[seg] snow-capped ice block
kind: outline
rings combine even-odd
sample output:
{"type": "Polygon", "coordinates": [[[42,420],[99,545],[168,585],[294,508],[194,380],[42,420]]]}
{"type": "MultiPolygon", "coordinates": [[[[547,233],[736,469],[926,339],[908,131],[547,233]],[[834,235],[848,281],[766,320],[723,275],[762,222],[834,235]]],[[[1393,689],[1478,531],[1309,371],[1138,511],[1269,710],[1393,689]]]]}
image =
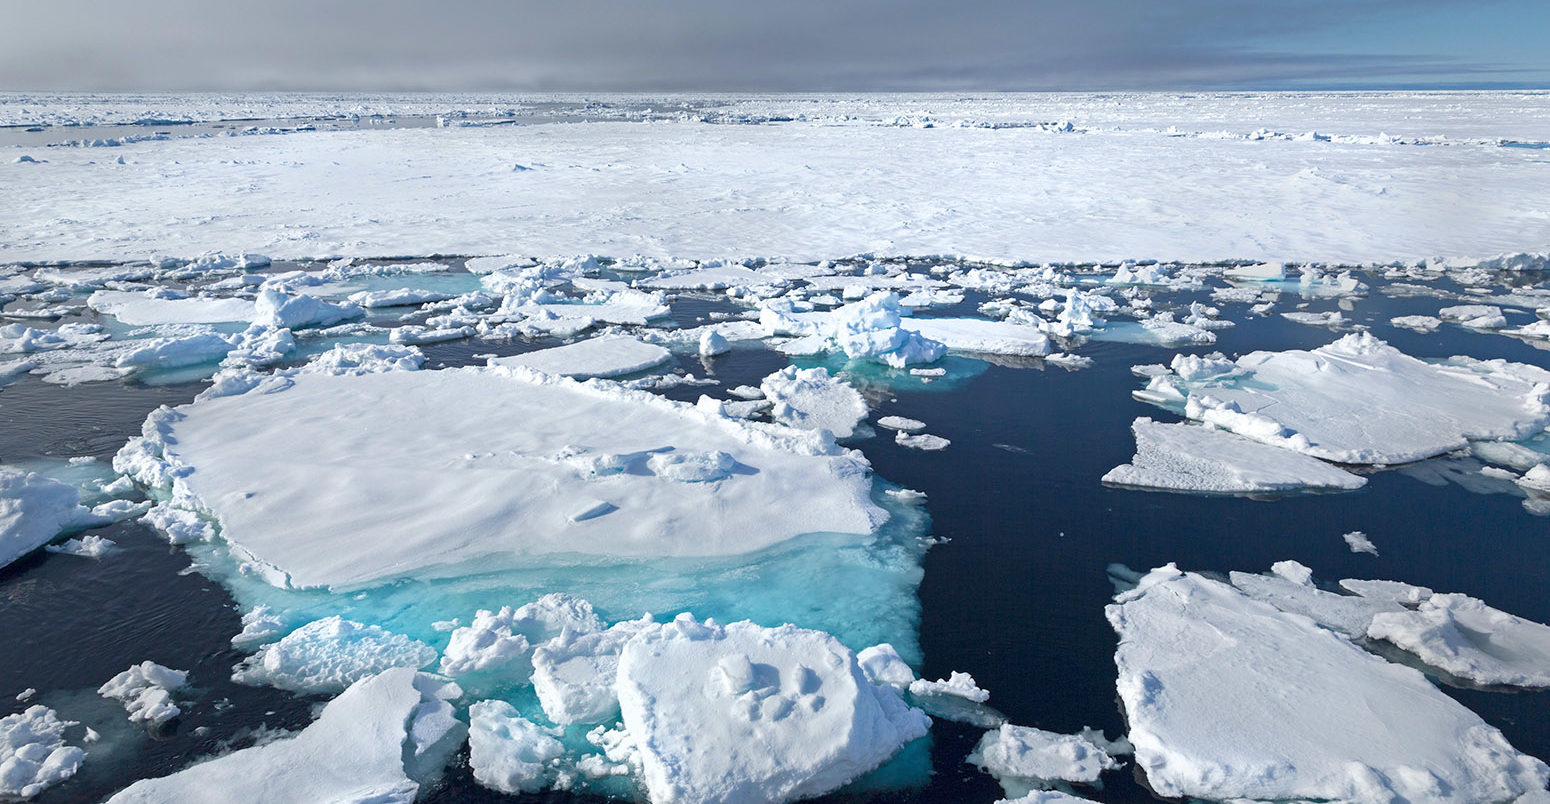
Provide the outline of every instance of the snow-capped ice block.
{"type": "Polygon", "coordinates": [[[490,360],[491,365],[524,366],[549,374],[583,379],[595,377],[609,378],[644,371],[669,361],[673,355],[665,348],[655,344],[649,344],[631,336],[602,336],[560,346],[490,360]]]}
{"type": "Polygon", "coordinates": [[[1046,790],[1036,790],[1014,799],[1001,799],[995,804],[1096,804],[1095,800],[1080,797],[1058,791],[1046,790]]]}
{"type": "Polygon", "coordinates": [[[64,744],[63,731],[74,723],[60,720],[52,709],[41,705],[34,705],[19,713],[0,718],[0,796],[30,798],[74,775],[86,755],[82,749],[64,744]]]}
{"type": "Polygon", "coordinates": [[[255,314],[254,302],[238,298],[199,297],[191,298],[166,298],[156,295],[156,291],[142,292],[98,290],[88,298],[87,305],[94,310],[111,315],[124,324],[139,326],[148,325],[238,322],[253,320],[255,314]]]}
{"type": "Polygon", "coordinates": [[[177,716],[181,710],[172,701],[172,693],[186,685],[187,673],[162,666],[147,660],[120,673],[98,688],[98,694],[122,702],[131,721],[155,727],[177,716]]]}
{"type": "Polygon", "coordinates": [[[869,410],[861,394],[842,377],[833,376],[823,367],[803,369],[790,365],[765,377],[759,386],[766,398],[774,403],[771,415],[773,420],[792,427],[815,430],[820,429],[828,430],[837,438],[846,438],[853,435],[858,424],[868,416],[869,410]]]}
{"type": "Polygon", "coordinates": [[[1335,462],[1357,464],[1390,464],[1419,460],[1466,446],[1469,440],[1518,440],[1534,435],[1550,424],[1550,371],[1522,364],[1455,357],[1444,363],[1428,363],[1409,356],[1365,332],[1352,334],[1312,351],[1254,352],[1239,358],[1231,376],[1191,380],[1175,375],[1153,377],[1145,390],[1134,393],[1137,399],[1182,411],[1188,417],[1264,443],[1335,462]]]}
{"type": "Polygon", "coordinates": [[[280,328],[325,327],[363,315],[362,309],[353,304],[332,304],[310,295],[293,295],[271,288],[260,291],[254,302],[254,323],[280,328]]]}
{"type": "Polygon", "coordinates": [[[235,348],[231,341],[220,335],[209,332],[179,337],[161,337],[132,342],[132,348],[118,355],[114,365],[120,368],[170,368],[219,361],[235,348]]]}
{"type": "Polygon", "coordinates": [[[630,638],[641,631],[652,627],[654,623],[648,617],[641,620],[619,622],[605,631],[579,632],[569,629],[534,649],[532,657],[534,690],[547,717],[557,724],[601,723],[616,717],[619,709],[615,686],[619,656],[630,638]]]}
{"type": "Polygon", "coordinates": [[[1420,602],[1415,610],[1402,609],[1379,614],[1372,619],[1366,635],[1373,639],[1385,640],[1411,653],[1428,665],[1439,668],[1456,677],[1479,684],[1541,688],[1550,687],[1550,626],[1524,619],[1491,607],[1479,600],[1462,594],[1436,594],[1420,602]]]}
{"type": "Polygon", "coordinates": [[[37,473],[0,465],[0,568],[41,547],[63,532],[95,523],[90,510],[79,504],[80,494],[76,487],[44,476],[37,473]]]}
{"type": "Polygon", "coordinates": [[[905,744],[927,733],[929,718],[904,704],[897,691],[867,682],[852,652],[828,634],[787,626],[771,629],[744,622],[722,626],[681,615],[675,621],[643,631],[626,644],[618,667],[618,689],[624,725],[636,744],[646,788],[654,804],[685,802],[782,802],[819,795],[838,788],[881,764],[905,744]]]}
{"type": "Polygon", "coordinates": [[[564,753],[564,746],[544,729],[519,715],[509,703],[499,700],[485,700],[470,706],[469,762],[474,778],[485,787],[511,794],[538,792],[548,787],[553,778],[551,764],[564,753]]]}
{"type": "Polygon", "coordinates": [[[1096,782],[1103,771],[1115,768],[1119,765],[1102,747],[1084,735],[1059,734],[1035,728],[1006,724],[985,734],[967,758],[968,762],[976,765],[996,778],[1010,794],[1017,795],[1035,787],[1045,787],[1056,781],[1091,783],[1096,782]]]}
{"type": "Polygon", "coordinates": [[[842,352],[851,359],[875,359],[897,368],[939,360],[946,352],[947,346],[904,328],[903,312],[897,295],[889,292],[878,292],[829,312],[802,312],[788,299],[777,299],[761,304],[760,322],[768,335],[784,334],[805,336],[805,354],[831,350],[842,352]]]}
{"type": "Polygon", "coordinates": [[[1112,469],[1102,478],[1103,482],[1125,486],[1176,491],[1226,494],[1280,492],[1304,489],[1354,489],[1365,485],[1366,479],[1308,456],[1260,443],[1223,430],[1186,423],[1164,424],[1142,416],[1131,424],[1138,448],[1131,462],[1112,469]]]}
{"type": "Polygon", "coordinates": [[[1232,584],[1249,597],[1268,603],[1281,611],[1308,617],[1316,623],[1352,639],[1361,639],[1366,636],[1370,624],[1375,617],[1388,612],[1406,611],[1405,607],[1395,601],[1377,597],[1368,597],[1355,594],[1345,595],[1322,590],[1313,585],[1311,578],[1281,574],[1265,575],[1231,572],[1229,578],[1232,584]]]}
{"type": "Polygon", "coordinates": [[[1137,764],[1146,772],[1148,784],[1160,796],[1210,799],[1473,802],[1510,800],[1550,783],[1550,767],[1513,749],[1499,731],[1430,684],[1419,671],[1384,661],[1309,620],[1248,598],[1225,584],[1169,567],[1153,570],[1105,610],[1118,635],[1118,691],[1125,708],[1137,764]]]}
{"type": "Polygon", "coordinates": [[[602,630],[603,624],[596,616],[590,603],[567,594],[555,593],[515,609],[507,605],[497,611],[479,610],[470,625],[453,629],[440,663],[443,674],[457,675],[490,670],[516,664],[519,678],[530,672],[529,655],[533,647],[563,633],[582,634],[602,630]]]}
{"type": "Polygon", "coordinates": [[[277,642],[263,646],[234,669],[232,679],[240,683],[271,686],[301,693],[317,693],[338,691],[363,678],[397,667],[419,669],[436,659],[436,651],[423,643],[374,625],[365,625],[333,616],[312,622],[292,632],[277,642]]]}
{"type": "Polygon", "coordinates": [[[474,565],[484,572],[521,566],[533,556],[570,554],[636,557],[745,555],[809,533],[871,536],[889,515],[871,500],[872,479],[865,459],[820,433],[730,419],[648,393],[542,375],[531,370],[495,367],[335,376],[300,374],[286,379],[287,387],[265,388],[155,412],[115,460],[115,468],[167,493],[175,510],[198,511],[218,522],[225,543],[272,582],[297,587],[360,587],[396,578],[462,574],[457,565],[474,565]],[[704,481],[682,476],[663,455],[708,456],[723,452],[734,461],[722,478],[704,481]],[[341,426],[338,411],[350,410],[349,426],[341,426]]]}
{"type": "Polygon", "coordinates": [[[950,351],[1021,356],[1045,356],[1051,352],[1049,337],[1037,327],[1015,323],[968,318],[928,318],[913,317],[902,319],[899,327],[946,346],[950,351]]]}
{"type": "Polygon", "coordinates": [[[296,735],[205,761],[165,777],[140,781],[109,799],[114,804],[192,802],[203,804],[226,802],[291,804],[304,801],[367,804],[412,804],[423,784],[438,776],[448,757],[461,743],[467,728],[455,718],[449,700],[463,694],[455,685],[401,667],[356,682],[324,707],[317,720],[296,735]]]}

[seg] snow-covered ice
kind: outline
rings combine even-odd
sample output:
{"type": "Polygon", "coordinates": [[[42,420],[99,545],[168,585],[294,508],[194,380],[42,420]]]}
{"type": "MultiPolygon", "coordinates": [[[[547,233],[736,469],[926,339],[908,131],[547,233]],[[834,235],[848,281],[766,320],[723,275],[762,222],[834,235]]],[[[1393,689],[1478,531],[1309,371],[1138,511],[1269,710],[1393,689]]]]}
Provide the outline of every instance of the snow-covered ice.
{"type": "Polygon", "coordinates": [[[234,669],[232,679],[241,683],[272,686],[296,692],[313,693],[339,691],[362,679],[396,667],[418,669],[436,660],[436,650],[406,636],[389,632],[379,626],[349,621],[336,615],[308,623],[275,642],[264,645],[234,669]]]}
{"type": "Polygon", "coordinates": [[[855,434],[857,426],[870,414],[865,400],[843,377],[833,376],[823,367],[802,369],[792,365],[766,376],[759,386],[765,398],[773,403],[771,414],[773,420],[795,428],[814,430],[827,430],[837,438],[847,438],[855,434]]]}
{"type": "Polygon", "coordinates": [[[1142,417],[1131,424],[1138,448],[1130,463],[1113,468],[1102,478],[1105,483],[1163,490],[1214,493],[1256,493],[1314,489],[1352,489],[1362,487],[1367,480],[1312,457],[1269,446],[1217,428],[1186,423],[1166,424],[1142,417]]]}
{"type": "Polygon", "coordinates": [[[1379,553],[1375,545],[1363,531],[1350,531],[1341,536],[1353,553],[1367,553],[1375,556],[1379,553]]]}
{"type": "Polygon", "coordinates": [[[669,361],[673,355],[665,348],[628,336],[602,336],[564,345],[491,360],[491,365],[524,366],[549,374],[584,379],[594,377],[610,378],[644,371],[669,361]]]}
{"type": "Polygon", "coordinates": [[[815,796],[838,788],[880,765],[904,744],[926,734],[930,719],[904,704],[896,690],[872,685],[864,676],[853,653],[827,634],[786,626],[769,630],[747,622],[718,625],[686,616],[641,632],[627,643],[620,659],[618,689],[624,724],[636,744],[644,783],[654,804],[709,801],[782,802],[815,796]]]}
{"type": "Polygon", "coordinates": [[[21,557],[43,546],[60,534],[70,530],[98,523],[89,510],[79,504],[80,492],[76,487],[36,473],[0,465],[0,567],[4,567],[21,557]]]}
{"type": "Polygon", "coordinates": [[[219,522],[221,538],[276,582],[296,586],[353,586],[406,576],[450,572],[458,563],[478,561],[488,571],[536,554],[573,553],[622,556],[729,555],[748,553],[810,532],[870,535],[887,517],[869,498],[872,484],[866,461],[819,433],[734,420],[642,392],[545,377],[522,369],[495,367],[333,376],[302,374],[284,379],[290,386],[215,398],[151,414],[143,438],[130,441],[115,459],[115,468],[170,493],[175,510],[197,511],[219,522]],[[686,483],[685,469],[726,460],[733,461],[720,480],[686,483]],[[350,428],[339,428],[335,410],[353,410],[350,428]],[[360,533],[393,532],[393,540],[361,540],[360,533]]]}
{"type": "Polygon", "coordinates": [[[363,804],[412,804],[423,786],[439,775],[447,759],[461,743],[467,728],[454,717],[450,700],[462,695],[457,686],[402,667],[361,679],[328,703],[314,722],[295,735],[201,762],[168,776],[137,782],[109,799],[115,804],[154,803],[272,802],[282,804],[306,801],[363,804]]]}
{"type": "Polygon", "coordinates": [[[253,301],[237,298],[167,298],[151,292],[131,292],[107,290],[97,290],[88,298],[87,303],[94,310],[111,315],[124,324],[141,325],[212,323],[250,321],[257,315],[253,301]]]}
{"type": "Polygon", "coordinates": [[[1385,640],[1415,655],[1426,664],[1443,670],[1458,678],[1479,684],[1541,688],[1550,687],[1550,626],[1524,619],[1491,607],[1478,599],[1460,594],[1434,594],[1419,603],[1415,609],[1382,613],[1373,618],[1366,636],[1385,640]]]}
{"type": "Polygon", "coordinates": [[[60,719],[55,711],[41,705],[32,705],[22,712],[0,718],[0,796],[30,798],[76,774],[86,754],[81,748],[64,744],[64,729],[75,724],[60,719]]]}
{"type": "Polygon", "coordinates": [[[97,690],[100,695],[120,701],[126,709],[130,721],[153,727],[159,726],[180,714],[180,708],[172,702],[172,694],[183,688],[187,681],[187,672],[169,668],[147,660],[116,675],[97,690]]]}
{"type": "Polygon", "coordinates": [[[1391,801],[1508,801],[1550,783],[1550,767],[1513,749],[1499,731],[1432,686],[1418,671],[1379,659],[1307,619],[1248,598],[1228,585],[1169,567],[1149,572],[1135,589],[1120,594],[1106,612],[1121,641],[1115,657],[1119,670],[1118,690],[1124,705],[1137,764],[1145,771],[1150,788],[1161,796],[1213,799],[1391,801]]]}
{"type": "Polygon", "coordinates": [[[1035,728],[1005,724],[983,736],[966,760],[997,778],[1010,795],[1018,795],[1035,787],[1043,787],[1057,781],[1091,783],[1097,781],[1102,772],[1118,767],[1118,763],[1101,746],[1082,735],[1059,734],[1035,728]]]}
{"type": "Polygon", "coordinates": [[[481,785],[505,793],[533,793],[544,789],[552,782],[553,772],[550,764],[564,753],[563,745],[543,728],[520,716],[508,702],[497,700],[485,700],[470,706],[469,761],[474,777],[481,785]]]}

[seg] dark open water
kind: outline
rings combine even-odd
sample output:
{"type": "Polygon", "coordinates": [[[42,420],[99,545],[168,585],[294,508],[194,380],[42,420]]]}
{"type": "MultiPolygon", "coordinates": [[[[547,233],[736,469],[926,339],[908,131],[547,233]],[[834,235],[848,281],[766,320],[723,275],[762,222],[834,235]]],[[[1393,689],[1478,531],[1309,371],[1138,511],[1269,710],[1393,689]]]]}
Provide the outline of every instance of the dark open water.
{"type": "MultiPolygon", "coordinates": [[[[1068,733],[1092,725],[1114,738],[1125,729],[1114,689],[1114,637],[1102,613],[1113,592],[1104,569],[1114,561],[1142,570],[1174,560],[1184,570],[1265,572],[1273,561],[1296,558],[1329,584],[1342,577],[1388,578],[1476,596],[1499,608],[1541,622],[1550,621],[1550,520],[1526,513],[1515,496],[1475,494],[1458,485],[1432,486],[1400,471],[1378,472],[1359,492],[1267,499],[1192,496],[1106,488],[1098,478],[1134,452],[1129,427],[1134,417],[1174,418],[1129,396],[1141,383],[1129,366],[1167,361],[1175,353],[1319,347],[1341,334],[1276,318],[1247,317],[1245,304],[1224,304],[1223,317],[1238,321],[1212,347],[1180,350],[1094,341],[1077,350],[1095,361],[1088,369],[989,367],[951,390],[929,387],[884,392],[873,414],[918,418],[953,445],[938,454],[908,450],[884,435],[857,442],[880,477],[927,493],[934,535],[946,539],[928,552],[920,591],[925,678],[945,677],[952,669],[972,673],[1011,722],[1068,733]],[[1366,530],[1382,557],[1350,553],[1340,534],[1366,530]]],[[[316,700],[230,683],[228,668],[242,657],[227,641],[241,628],[229,597],[217,583],[184,571],[187,558],[142,526],[126,523],[101,531],[125,550],[100,561],[50,554],[33,555],[0,573],[0,716],[26,707],[11,698],[27,686],[44,691],[34,699],[88,722],[106,735],[75,778],[37,798],[39,802],[97,801],[137,778],[163,775],[226,745],[241,747],[255,726],[297,728],[309,721],[316,700]],[[122,709],[89,692],[118,671],[144,659],[191,671],[192,705],[161,734],[149,739],[125,722],[122,709]]],[[[116,381],[63,389],[26,377],[0,390],[0,463],[89,454],[108,460],[156,405],[189,402],[205,383],[153,387],[116,381]]],[[[1392,315],[1432,314],[1447,301],[1385,297],[1372,277],[1373,291],[1346,314],[1404,351],[1423,358],[1463,354],[1550,366],[1550,355],[1512,338],[1451,328],[1426,336],[1386,325],[1392,315]]],[[[917,802],[994,801],[1001,793],[996,781],[963,761],[983,730],[939,720],[932,734],[930,784],[913,790],[824,799],[917,802]]],[[[1471,691],[1444,687],[1527,753],[1550,759],[1550,694],[1471,691]]],[[[765,350],[738,350],[712,364],[721,386],[672,388],[666,395],[688,400],[757,381],[787,360],[765,350]]],[[[517,353],[548,344],[465,342],[425,346],[428,367],[477,363],[476,353],[517,353]]],[[[511,800],[474,784],[466,768],[455,765],[427,801],[460,802],[511,800]]],[[[1153,800],[1127,767],[1083,794],[1109,803],[1153,800]]],[[[686,324],[727,303],[683,296],[675,305],[675,316],[686,324]]],[[[578,798],[554,792],[525,799],[569,802],[578,798]]],[[[974,293],[957,312],[970,313],[985,297],[974,293]]],[[[1335,300],[1314,300],[1308,310],[1337,309],[1335,300]]],[[[698,359],[682,358],[683,367],[703,376],[698,359]]]]}

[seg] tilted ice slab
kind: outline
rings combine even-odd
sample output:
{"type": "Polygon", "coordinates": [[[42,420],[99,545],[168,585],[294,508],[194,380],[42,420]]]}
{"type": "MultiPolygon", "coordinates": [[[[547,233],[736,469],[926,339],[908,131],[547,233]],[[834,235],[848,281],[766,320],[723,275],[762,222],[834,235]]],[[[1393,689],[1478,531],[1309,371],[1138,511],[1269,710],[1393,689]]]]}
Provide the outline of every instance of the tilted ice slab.
{"type": "Polygon", "coordinates": [[[1350,639],[1359,640],[1365,637],[1374,618],[1385,613],[1407,611],[1399,601],[1380,596],[1348,595],[1319,589],[1313,584],[1311,570],[1295,561],[1281,561],[1272,566],[1272,574],[1265,575],[1236,572],[1229,573],[1230,582],[1248,597],[1270,604],[1281,611],[1303,616],[1350,639]]]}
{"type": "Polygon", "coordinates": [[[603,336],[561,346],[490,360],[491,365],[524,366],[549,374],[583,379],[595,377],[609,378],[638,372],[657,366],[671,359],[671,352],[662,346],[645,343],[636,338],[628,336],[603,336]]]}
{"type": "Polygon", "coordinates": [[[1139,400],[1181,409],[1186,416],[1264,443],[1339,463],[1388,464],[1419,460],[1466,446],[1469,440],[1520,440],[1543,430],[1550,421],[1550,371],[1522,364],[1454,358],[1446,364],[1427,363],[1409,356],[1366,333],[1356,333],[1311,351],[1252,352],[1230,365],[1184,377],[1178,373],[1152,378],[1146,390],[1134,393],[1139,400]]]}
{"type": "Polygon", "coordinates": [[[1308,456],[1256,442],[1223,430],[1188,423],[1164,424],[1141,416],[1131,424],[1138,448],[1131,462],[1112,469],[1102,478],[1103,482],[1127,486],[1189,492],[1216,493],[1282,492],[1303,489],[1352,489],[1362,487],[1367,480],[1308,456]]]}
{"type": "Polygon", "coordinates": [[[206,761],[165,777],[140,781],[109,799],[114,804],[186,802],[204,804],[227,802],[290,804],[303,801],[372,804],[412,804],[423,784],[438,775],[448,757],[460,745],[467,728],[455,718],[449,700],[463,694],[455,685],[401,667],[362,680],[328,703],[314,722],[294,736],[206,761]]]}
{"type": "Polygon", "coordinates": [[[80,494],[76,487],[36,473],[0,465],[0,568],[43,546],[63,532],[83,527],[105,523],[79,504],[80,494]]]}
{"type": "Polygon", "coordinates": [[[881,764],[906,743],[926,734],[930,721],[924,714],[905,705],[897,691],[867,682],[853,653],[828,634],[787,626],[769,630],[745,621],[722,626],[684,616],[636,635],[625,645],[618,667],[618,692],[625,726],[636,744],[646,788],[654,804],[721,801],[780,802],[815,796],[838,788],[881,764]]]}
{"type": "Polygon", "coordinates": [[[1105,613],[1121,639],[1116,655],[1119,694],[1126,710],[1136,761],[1159,796],[1209,799],[1476,802],[1504,802],[1546,787],[1550,771],[1543,762],[1513,750],[1499,731],[1432,686],[1419,671],[1382,660],[1305,618],[1250,599],[1228,585],[1167,566],[1147,574],[1135,589],[1120,594],[1105,613]]]}
{"type": "Polygon", "coordinates": [[[1493,608],[1478,599],[1460,594],[1438,594],[1421,601],[1416,609],[1382,613],[1372,618],[1367,634],[1370,638],[1385,640],[1415,655],[1426,664],[1446,671],[1454,676],[1480,684],[1541,688],[1550,687],[1550,627],[1493,608]]]}
{"type": "Polygon", "coordinates": [[[115,468],[170,496],[172,506],[202,513],[220,523],[220,536],[275,584],[355,587],[398,577],[458,574],[457,564],[477,561],[484,572],[509,567],[540,553],[641,557],[742,555],[808,533],[871,535],[888,515],[871,502],[869,464],[819,433],[728,419],[712,411],[595,381],[580,383],[520,369],[496,367],[381,373],[358,376],[296,375],[282,385],[155,412],[115,459],[115,468]],[[340,426],[340,410],[352,411],[349,426],[340,426]]]}
{"type": "Polygon", "coordinates": [[[93,310],[111,315],[123,324],[136,325],[211,323],[251,321],[256,314],[254,302],[245,299],[204,297],[188,298],[162,298],[142,292],[98,290],[88,298],[87,303],[93,310]]]}

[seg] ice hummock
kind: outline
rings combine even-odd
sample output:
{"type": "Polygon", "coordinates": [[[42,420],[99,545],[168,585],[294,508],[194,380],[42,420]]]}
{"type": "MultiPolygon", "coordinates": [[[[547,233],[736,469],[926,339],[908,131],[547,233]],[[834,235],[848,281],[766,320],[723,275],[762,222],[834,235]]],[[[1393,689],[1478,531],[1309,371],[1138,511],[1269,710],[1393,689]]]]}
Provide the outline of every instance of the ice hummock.
{"type": "Polygon", "coordinates": [[[1550,371],[1517,363],[1454,358],[1445,363],[1429,363],[1413,358],[1365,332],[1352,334],[1312,351],[1254,352],[1237,359],[1226,371],[1191,378],[1179,373],[1154,377],[1135,398],[1181,411],[1185,416],[1258,441],[1326,460],[1354,464],[1391,464],[1420,460],[1466,446],[1470,440],[1518,440],[1537,434],[1550,424],[1550,371]]]}
{"type": "Polygon", "coordinates": [[[1214,427],[1185,423],[1165,424],[1141,416],[1131,424],[1138,448],[1130,463],[1111,469],[1102,479],[1105,483],[1163,490],[1225,494],[1279,492],[1307,489],[1352,489],[1364,486],[1367,480],[1312,457],[1269,446],[1214,427]]]}
{"type": "Polygon", "coordinates": [[[186,802],[204,804],[227,802],[291,804],[304,801],[367,804],[411,804],[424,785],[439,775],[449,756],[461,743],[467,728],[454,717],[450,700],[463,694],[456,685],[402,667],[361,679],[328,703],[314,722],[296,735],[201,762],[167,776],[137,782],[109,799],[115,804],[186,802]]]}
{"type": "Polygon", "coordinates": [[[1158,796],[1214,799],[1392,801],[1507,801],[1546,788],[1550,767],[1513,749],[1499,731],[1432,686],[1419,671],[1384,661],[1306,619],[1250,599],[1228,585],[1168,566],[1148,573],[1135,589],[1119,594],[1105,612],[1120,637],[1118,690],[1125,708],[1137,762],[1158,796]]]}
{"type": "Polygon", "coordinates": [[[172,700],[172,693],[183,688],[187,681],[187,671],[174,670],[147,660],[116,675],[97,690],[100,695],[120,701],[124,705],[130,721],[152,727],[159,726],[180,714],[181,710],[172,700]]]}
{"type": "Polygon", "coordinates": [[[855,434],[856,428],[870,414],[865,400],[843,377],[833,376],[823,367],[802,369],[794,366],[789,366],[765,377],[759,386],[765,397],[774,404],[770,414],[774,421],[800,429],[827,430],[837,438],[848,438],[855,434]]]}
{"type": "Polygon", "coordinates": [[[518,369],[496,367],[336,376],[301,374],[285,379],[289,383],[152,413],[143,432],[119,453],[114,467],[169,496],[174,510],[194,511],[218,521],[222,539],[273,582],[298,587],[367,585],[398,577],[451,573],[459,563],[481,561],[485,571],[512,565],[523,556],[564,553],[635,557],[743,555],[807,534],[832,533],[869,537],[888,515],[870,500],[872,482],[866,461],[823,434],[741,421],[611,384],[579,383],[518,369]],[[336,410],[352,410],[351,427],[339,427],[336,410]],[[362,534],[389,532],[395,538],[362,540],[362,534]]]}
{"type": "Polygon", "coordinates": [[[59,719],[55,711],[45,706],[36,704],[19,713],[0,718],[0,797],[30,798],[75,774],[86,755],[81,748],[64,744],[64,730],[75,723],[59,719]]]}
{"type": "Polygon", "coordinates": [[[646,788],[653,803],[718,801],[781,802],[819,795],[838,788],[880,765],[903,745],[927,733],[929,718],[908,706],[894,689],[875,686],[864,677],[854,654],[828,634],[787,626],[770,629],[742,621],[722,626],[681,614],[676,620],[639,633],[626,644],[618,665],[618,689],[624,724],[635,744],[646,788]]]}

